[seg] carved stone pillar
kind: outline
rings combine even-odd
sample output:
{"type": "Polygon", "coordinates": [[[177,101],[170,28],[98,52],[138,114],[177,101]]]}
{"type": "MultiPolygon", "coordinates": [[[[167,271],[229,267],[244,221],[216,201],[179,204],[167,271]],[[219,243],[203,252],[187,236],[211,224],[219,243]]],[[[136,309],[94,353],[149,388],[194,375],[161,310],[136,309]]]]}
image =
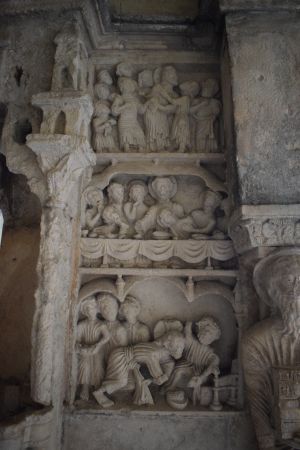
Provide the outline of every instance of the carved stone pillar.
{"type": "Polygon", "coordinates": [[[68,320],[66,313],[72,292],[76,283],[76,269],[77,247],[79,223],[79,197],[84,170],[94,163],[94,156],[88,142],[85,138],[74,137],[63,135],[45,135],[37,134],[28,136],[27,143],[37,156],[40,167],[45,176],[49,197],[43,208],[41,224],[41,236],[40,255],[38,264],[39,286],[36,295],[36,310],[34,319],[33,334],[32,375],[32,395],[35,401],[47,405],[51,404],[60,395],[64,380],[64,366],[65,336],[67,332],[68,320]]]}

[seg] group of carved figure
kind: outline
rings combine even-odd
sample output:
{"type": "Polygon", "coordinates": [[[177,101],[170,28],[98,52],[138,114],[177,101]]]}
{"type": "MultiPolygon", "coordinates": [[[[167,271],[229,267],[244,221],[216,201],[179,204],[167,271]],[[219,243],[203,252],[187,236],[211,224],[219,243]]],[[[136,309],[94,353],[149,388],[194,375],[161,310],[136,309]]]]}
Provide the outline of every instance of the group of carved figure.
{"type": "Polygon", "coordinates": [[[112,182],[107,189],[107,200],[101,190],[95,186],[88,187],[84,193],[84,215],[82,227],[82,235],[90,237],[123,238],[145,239],[149,238],[160,239],[187,239],[191,237],[198,239],[206,239],[213,234],[215,238],[224,238],[224,233],[220,230],[216,230],[217,221],[216,209],[221,206],[222,198],[220,194],[208,189],[203,194],[203,201],[202,208],[196,209],[186,215],[182,205],[172,200],[177,191],[176,177],[156,177],[150,180],[148,184],[141,180],[134,180],[128,184],[127,201],[125,201],[125,187],[120,183],[112,182]]]}
{"type": "Polygon", "coordinates": [[[82,303],[80,308],[81,318],[78,324],[76,349],[78,356],[78,375],[79,395],[82,400],[88,400],[92,391],[94,397],[103,408],[115,404],[109,396],[120,391],[133,391],[133,403],[137,405],[154,404],[153,397],[149,385],[163,386],[163,391],[170,406],[182,410],[187,404],[186,390],[190,392],[193,403],[197,404],[201,397],[201,388],[210,376],[219,377],[219,359],[210,345],[221,337],[220,327],[212,316],[203,316],[197,323],[188,322],[184,325],[179,320],[173,319],[160,320],[155,326],[152,333],[148,326],[138,320],[141,308],[139,300],[131,296],[127,296],[124,302],[120,305],[117,299],[109,292],[86,298],[82,303]]]}
{"type": "Polygon", "coordinates": [[[185,152],[189,151],[200,152],[218,152],[218,145],[216,134],[216,122],[221,110],[221,102],[215,98],[219,89],[217,79],[208,79],[202,82],[201,87],[197,81],[186,81],[179,84],[176,69],[172,66],[166,66],[153,71],[146,69],[139,73],[135,81],[132,65],[125,63],[120,63],[116,68],[117,88],[113,83],[113,78],[107,70],[99,70],[96,74],[96,82],[94,90],[97,101],[94,108],[93,129],[93,147],[96,152],[113,152],[121,150],[127,152],[147,152],[172,151],[185,152]],[[118,130],[118,140],[114,131],[115,125],[118,130]]]}

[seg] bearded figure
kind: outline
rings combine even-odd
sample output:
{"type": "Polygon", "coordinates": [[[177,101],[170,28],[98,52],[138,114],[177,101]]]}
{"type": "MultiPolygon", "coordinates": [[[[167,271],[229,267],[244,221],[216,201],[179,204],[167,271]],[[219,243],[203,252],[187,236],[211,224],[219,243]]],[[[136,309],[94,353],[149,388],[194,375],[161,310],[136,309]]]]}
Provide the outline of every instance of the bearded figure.
{"type": "MultiPolygon", "coordinates": [[[[282,425],[278,425],[278,410],[282,407],[275,394],[278,389],[275,373],[289,368],[292,372],[300,363],[300,248],[285,248],[274,252],[256,265],[253,277],[256,290],[261,300],[269,305],[275,313],[269,318],[258,323],[248,331],[244,338],[242,346],[242,356],[246,387],[249,403],[260,450],[266,450],[294,448],[293,442],[297,441],[297,429],[291,439],[292,443],[287,446],[283,441],[282,425]]],[[[300,432],[300,424],[296,426],[300,432]]],[[[282,410],[279,414],[283,418],[282,410]]]]}

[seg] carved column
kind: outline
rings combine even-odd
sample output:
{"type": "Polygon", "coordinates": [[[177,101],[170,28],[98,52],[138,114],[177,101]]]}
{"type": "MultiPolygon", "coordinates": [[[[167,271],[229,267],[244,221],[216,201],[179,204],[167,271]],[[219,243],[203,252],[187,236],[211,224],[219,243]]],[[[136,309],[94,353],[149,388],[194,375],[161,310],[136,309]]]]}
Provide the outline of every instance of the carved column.
{"type": "Polygon", "coordinates": [[[39,286],[36,295],[36,309],[33,330],[32,379],[32,394],[35,401],[47,405],[52,403],[62,388],[64,377],[64,345],[68,322],[66,313],[74,284],[76,287],[76,267],[73,259],[77,257],[76,242],[78,237],[79,217],[79,195],[83,176],[85,169],[93,164],[94,156],[86,139],[62,135],[31,135],[28,139],[28,145],[38,157],[40,167],[45,176],[49,197],[43,208],[41,224],[41,236],[40,255],[38,264],[39,286]]]}
{"type": "Polygon", "coordinates": [[[284,409],[279,411],[283,404],[283,391],[276,397],[276,382],[278,387],[286,374],[279,367],[277,375],[272,374],[272,366],[291,366],[287,371],[291,381],[295,374],[295,367],[299,362],[297,354],[299,341],[291,325],[287,329],[285,321],[292,323],[297,319],[296,307],[292,308],[298,297],[300,226],[300,211],[299,198],[300,184],[299,169],[300,165],[299,104],[300,83],[297,68],[300,62],[299,38],[299,6],[294,1],[278,2],[267,1],[221,0],[221,9],[226,16],[226,41],[223,62],[223,74],[232,90],[232,106],[228,101],[228,112],[232,114],[232,124],[227,119],[227,137],[232,177],[236,180],[231,182],[236,209],[230,220],[230,234],[239,257],[239,274],[242,297],[248,311],[245,330],[258,321],[243,337],[243,362],[248,398],[260,450],[281,448],[279,442],[291,439],[300,428],[292,406],[286,401],[284,409]],[[289,414],[289,424],[284,419],[284,414],[289,414]],[[290,288],[291,281],[294,287],[290,288]]]}

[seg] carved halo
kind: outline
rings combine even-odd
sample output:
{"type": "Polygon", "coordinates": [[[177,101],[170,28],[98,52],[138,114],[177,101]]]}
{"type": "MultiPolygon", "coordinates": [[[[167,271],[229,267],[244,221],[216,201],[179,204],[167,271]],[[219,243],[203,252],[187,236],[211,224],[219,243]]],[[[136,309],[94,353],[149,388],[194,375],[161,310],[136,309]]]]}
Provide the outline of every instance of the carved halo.
{"type": "Polygon", "coordinates": [[[158,199],[157,192],[156,184],[159,179],[168,179],[172,184],[172,190],[170,194],[170,199],[174,197],[177,192],[177,182],[175,177],[173,176],[159,176],[150,179],[149,182],[148,186],[149,192],[153,198],[158,199]]]}
{"type": "Polygon", "coordinates": [[[279,249],[273,252],[269,255],[261,260],[257,263],[254,269],[253,276],[253,280],[255,288],[261,300],[266,304],[273,307],[273,299],[269,295],[266,286],[266,279],[270,276],[273,271],[273,265],[275,261],[282,257],[291,257],[293,261],[296,257],[300,262],[300,247],[287,247],[279,249]]]}

